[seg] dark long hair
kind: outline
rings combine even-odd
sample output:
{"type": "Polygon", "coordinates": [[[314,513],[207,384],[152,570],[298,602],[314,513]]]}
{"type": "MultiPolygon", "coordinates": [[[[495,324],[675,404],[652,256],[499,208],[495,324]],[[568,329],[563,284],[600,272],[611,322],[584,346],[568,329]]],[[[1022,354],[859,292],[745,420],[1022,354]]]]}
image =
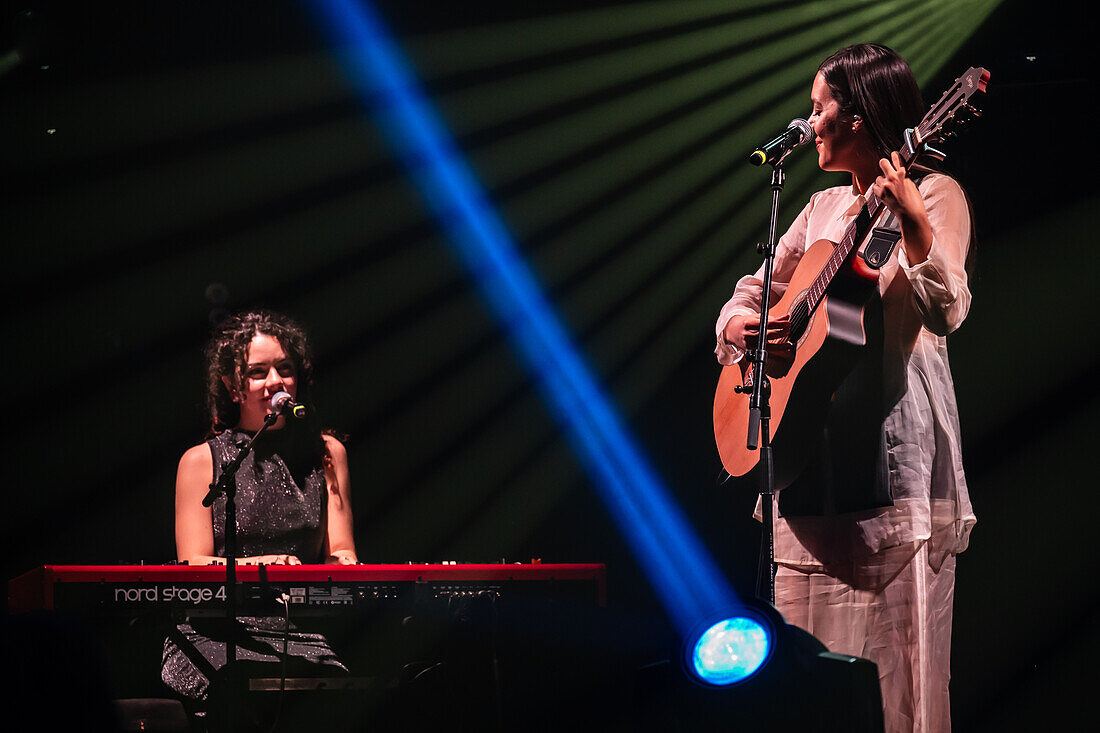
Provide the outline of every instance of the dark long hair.
{"type": "Polygon", "coordinates": [[[900,149],[903,143],[903,131],[918,124],[924,115],[925,107],[914,74],[906,61],[890,48],[878,44],[866,43],[846,47],[834,53],[819,66],[819,70],[843,114],[849,117],[859,114],[870,134],[878,155],[888,159],[891,152],[900,149]]]}
{"type": "Polygon", "coordinates": [[[241,384],[245,374],[248,352],[253,338],[260,333],[276,339],[294,365],[297,384],[296,401],[307,407],[307,423],[315,423],[312,395],[313,371],[312,353],[304,329],[289,317],[266,310],[252,310],[229,316],[218,325],[205,350],[207,369],[206,381],[207,393],[206,400],[210,418],[209,432],[211,436],[236,426],[240,419],[240,408],[222,379],[227,377],[232,384],[241,384]]]}
{"type": "MultiPolygon", "coordinates": [[[[880,44],[864,43],[846,47],[836,52],[822,62],[818,70],[840,107],[841,113],[849,117],[859,115],[869,132],[878,156],[888,159],[893,151],[899,150],[904,143],[903,132],[918,125],[925,114],[925,106],[915,77],[908,63],[892,49],[880,44]]],[[[972,203],[964,190],[971,221],[971,236],[965,266],[968,273],[973,272],[977,236],[972,203]]],[[[922,172],[944,172],[938,160],[929,156],[919,156],[913,168],[922,172]]]]}

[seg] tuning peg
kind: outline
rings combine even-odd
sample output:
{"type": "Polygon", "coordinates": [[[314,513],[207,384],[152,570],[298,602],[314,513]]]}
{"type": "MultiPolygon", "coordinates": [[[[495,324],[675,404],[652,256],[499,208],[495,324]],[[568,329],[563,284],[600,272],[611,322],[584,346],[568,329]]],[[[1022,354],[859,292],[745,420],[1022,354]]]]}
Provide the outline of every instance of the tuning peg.
{"type": "Polygon", "coordinates": [[[976,106],[972,104],[966,104],[959,110],[966,119],[976,119],[981,117],[982,111],[976,106]]]}

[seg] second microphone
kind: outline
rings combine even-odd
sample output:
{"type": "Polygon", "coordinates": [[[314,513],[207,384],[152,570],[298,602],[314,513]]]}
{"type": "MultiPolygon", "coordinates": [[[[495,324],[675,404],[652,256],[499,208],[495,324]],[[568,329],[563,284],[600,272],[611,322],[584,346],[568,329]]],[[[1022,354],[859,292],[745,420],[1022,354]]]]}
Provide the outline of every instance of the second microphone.
{"type": "Polygon", "coordinates": [[[273,396],[270,401],[271,408],[276,414],[287,415],[299,419],[305,418],[307,413],[305,406],[294,402],[292,396],[288,393],[284,391],[280,391],[273,396]]]}

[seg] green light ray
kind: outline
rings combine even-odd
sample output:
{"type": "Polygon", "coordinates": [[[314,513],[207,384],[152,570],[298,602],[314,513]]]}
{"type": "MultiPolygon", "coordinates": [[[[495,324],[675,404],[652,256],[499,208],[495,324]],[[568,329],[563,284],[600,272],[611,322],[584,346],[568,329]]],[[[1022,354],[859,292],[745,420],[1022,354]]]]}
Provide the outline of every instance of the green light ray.
{"type": "MultiPolygon", "coordinates": [[[[497,141],[482,150],[474,151],[474,163],[488,180],[506,182],[543,168],[601,141],[607,142],[607,156],[619,156],[605,161],[596,169],[603,169],[610,178],[604,187],[615,187],[619,182],[613,177],[619,170],[630,176],[632,159],[651,158],[663,151],[661,139],[634,140],[629,148],[617,143],[625,133],[710,96],[722,96],[711,107],[724,107],[715,111],[713,127],[729,119],[738,107],[750,107],[791,83],[801,74],[811,73],[820,59],[811,49],[828,46],[828,38],[841,36],[850,31],[852,21],[841,19],[742,52],[620,97],[612,97],[568,116],[497,141]],[[739,84],[750,84],[750,89],[730,97],[724,93],[739,84]],[[761,71],[777,67],[774,79],[762,78],[761,71]]],[[[918,11],[909,10],[900,16],[887,17],[885,24],[901,25],[909,15],[918,11]]],[[[562,194],[551,189],[538,192],[539,197],[564,195],[573,190],[571,183],[566,183],[562,194]]],[[[569,209],[569,201],[552,198],[547,210],[569,209]]],[[[875,9],[875,14],[889,16],[887,4],[875,9]]],[[[586,190],[598,189],[600,182],[594,181],[586,190]]],[[[462,120],[452,116],[451,122],[461,127],[462,120]]],[[[675,144],[675,136],[665,136],[671,141],[664,146],[675,144]]],[[[485,104],[469,104],[464,106],[484,108],[485,104]]]]}
{"type": "MultiPolygon", "coordinates": [[[[912,48],[905,46],[906,56],[922,86],[942,69],[943,65],[984,22],[1000,4],[1002,0],[970,0],[962,3],[941,2],[940,21],[937,31],[915,41],[912,48]]],[[[943,90],[925,89],[926,102],[933,103],[943,90]]],[[[975,60],[973,65],[981,65],[981,61],[975,60]]],[[[965,69],[959,68],[956,73],[962,73],[965,69]]]]}
{"type": "MultiPolygon", "coordinates": [[[[725,79],[750,76],[772,62],[767,51],[756,48],[741,53],[733,63],[727,58],[739,45],[756,44],[757,40],[771,36],[792,35],[795,29],[808,23],[821,24],[858,4],[848,2],[833,4],[816,3],[764,13],[757,16],[690,31],[673,37],[656,39],[638,46],[602,52],[589,58],[557,64],[495,82],[478,85],[440,96],[441,107],[460,135],[578,99],[607,94],[610,90],[683,67],[689,69],[696,65],[717,66],[717,77],[725,79]]],[[[689,82],[679,84],[680,90],[670,86],[664,91],[676,99],[691,94],[696,85],[689,82]]],[[[608,26],[606,32],[618,34],[616,26],[608,26]]]]}
{"type": "MultiPolygon", "coordinates": [[[[740,99],[755,100],[776,89],[798,89],[799,93],[787,102],[738,125],[735,132],[719,140],[711,149],[695,155],[660,179],[652,181],[582,222],[584,233],[569,231],[559,234],[553,247],[535,254],[540,270],[552,282],[558,278],[582,270],[601,253],[601,246],[614,241],[637,216],[637,211],[653,211],[662,199],[668,199],[668,185],[690,185],[708,176],[714,168],[742,158],[752,145],[773,133],[776,119],[787,119],[783,114],[805,114],[808,81],[820,59],[815,56],[752,84],[733,100],[720,102],[625,145],[610,149],[607,154],[571,174],[552,181],[508,205],[509,216],[537,227],[539,213],[567,211],[596,195],[618,189],[648,166],[654,158],[675,156],[686,140],[701,138],[730,125],[728,109],[749,106],[736,101],[740,99]],[[586,246],[576,246],[578,234],[586,246]]],[[[746,170],[736,175],[732,183],[736,187],[752,186],[756,171],[745,165],[746,170]]],[[[906,17],[891,19],[895,23],[905,23],[906,17]]]]}
{"type": "MultiPolygon", "coordinates": [[[[716,26],[732,13],[747,13],[756,9],[760,18],[775,15],[773,0],[690,0],[671,3],[663,0],[626,4],[568,13],[557,13],[535,18],[423,35],[409,40],[407,49],[419,73],[428,81],[446,74],[481,69],[624,38],[645,34],[682,25],[694,25],[711,19],[716,26]]],[[[814,14],[825,11],[811,7],[822,3],[808,3],[801,12],[814,14]]],[[[866,4],[868,0],[846,0],[834,4],[840,6],[866,4]]]]}

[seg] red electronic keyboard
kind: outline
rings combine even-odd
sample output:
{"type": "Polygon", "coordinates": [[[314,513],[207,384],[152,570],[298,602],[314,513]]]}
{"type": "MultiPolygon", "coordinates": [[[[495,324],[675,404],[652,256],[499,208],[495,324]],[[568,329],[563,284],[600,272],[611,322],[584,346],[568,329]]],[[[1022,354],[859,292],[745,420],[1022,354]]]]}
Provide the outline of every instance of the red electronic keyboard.
{"type": "MultiPolygon", "coordinates": [[[[434,670],[427,679],[430,691],[444,678],[464,692],[440,709],[457,710],[454,700],[462,699],[468,717],[499,708],[508,719],[521,720],[537,711],[542,716],[555,692],[540,707],[531,707],[531,690],[565,690],[557,671],[569,669],[569,685],[579,674],[572,663],[594,672],[602,658],[590,641],[606,618],[605,566],[601,564],[427,564],[267,566],[237,565],[237,614],[286,618],[286,627],[323,635],[351,674],[346,676],[260,674],[259,670],[248,671],[248,690],[261,694],[282,689],[346,691],[363,705],[393,705],[392,714],[419,720],[424,711],[406,709],[389,697],[398,681],[409,679],[410,671],[434,670]]],[[[163,697],[160,665],[166,636],[186,645],[176,626],[184,620],[202,633],[218,632],[229,599],[225,566],[149,565],[109,566],[42,566],[8,582],[8,606],[13,618],[26,618],[28,632],[43,635],[33,643],[52,650],[54,631],[76,638],[87,630],[87,648],[102,650],[102,675],[114,698],[163,697]],[[44,611],[56,624],[44,624],[34,611],[44,611]]]]}
{"type": "MultiPolygon", "coordinates": [[[[238,565],[236,570],[240,596],[239,613],[256,614],[276,609],[274,598],[286,593],[293,614],[321,615],[337,613],[342,609],[382,603],[488,594],[502,599],[511,596],[567,597],[587,605],[606,606],[605,566],[601,564],[500,564],[426,564],[334,565],[238,565]]],[[[8,608],[11,613],[47,609],[102,616],[131,615],[146,612],[170,612],[175,615],[220,615],[225,613],[226,566],[147,565],[79,566],[42,566],[8,582],[8,608]]]]}

